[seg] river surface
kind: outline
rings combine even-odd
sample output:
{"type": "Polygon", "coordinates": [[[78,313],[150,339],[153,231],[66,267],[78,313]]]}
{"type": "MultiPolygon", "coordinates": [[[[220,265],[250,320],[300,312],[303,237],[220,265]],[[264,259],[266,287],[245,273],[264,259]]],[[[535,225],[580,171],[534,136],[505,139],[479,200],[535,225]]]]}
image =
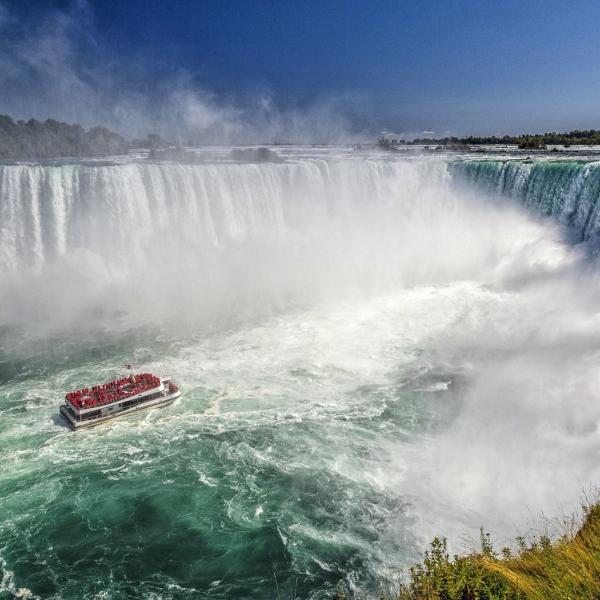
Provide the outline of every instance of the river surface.
{"type": "Polygon", "coordinates": [[[278,147],[276,162],[233,161],[227,149],[206,150],[198,164],[151,162],[132,156],[99,162],[0,165],[0,598],[329,598],[339,583],[374,596],[395,586],[434,535],[447,535],[455,551],[470,547],[483,524],[499,545],[528,530],[540,515],[569,515],[600,476],[600,285],[595,246],[599,223],[600,165],[594,160],[381,153],[340,148],[278,147]],[[170,407],[146,412],[92,429],[70,433],[57,410],[65,391],[115,378],[129,362],[137,370],[172,376],[182,388],[182,398],[170,407]]]}

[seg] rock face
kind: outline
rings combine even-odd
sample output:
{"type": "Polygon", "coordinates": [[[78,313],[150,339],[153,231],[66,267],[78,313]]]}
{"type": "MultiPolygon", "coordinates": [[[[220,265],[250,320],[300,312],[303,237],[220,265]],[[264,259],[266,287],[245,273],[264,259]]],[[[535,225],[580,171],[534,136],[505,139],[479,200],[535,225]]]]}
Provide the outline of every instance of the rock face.
{"type": "Polygon", "coordinates": [[[260,147],[256,148],[233,148],[230,154],[230,159],[241,162],[282,162],[281,158],[277,153],[266,147],[260,147]]]}
{"type": "Polygon", "coordinates": [[[42,122],[34,119],[27,121],[15,121],[7,115],[0,115],[0,158],[9,159],[38,159],[72,157],[93,157],[115,155],[127,152],[128,142],[120,135],[104,127],[96,127],[87,131],[79,125],[73,125],[51,119],[42,122]]]}
{"type": "MultiPolygon", "coordinates": [[[[172,146],[165,148],[151,148],[148,156],[148,160],[153,161],[166,161],[177,162],[187,164],[200,164],[207,160],[201,157],[194,151],[180,146],[172,146]]],[[[266,147],[250,147],[248,148],[235,148],[230,151],[228,158],[233,161],[240,163],[277,163],[282,162],[282,159],[277,153],[266,147]]]]}
{"type": "Polygon", "coordinates": [[[180,147],[170,147],[166,148],[151,148],[148,157],[149,160],[156,161],[170,161],[193,164],[194,163],[201,162],[197,155],[193,151],[180,147]]]}

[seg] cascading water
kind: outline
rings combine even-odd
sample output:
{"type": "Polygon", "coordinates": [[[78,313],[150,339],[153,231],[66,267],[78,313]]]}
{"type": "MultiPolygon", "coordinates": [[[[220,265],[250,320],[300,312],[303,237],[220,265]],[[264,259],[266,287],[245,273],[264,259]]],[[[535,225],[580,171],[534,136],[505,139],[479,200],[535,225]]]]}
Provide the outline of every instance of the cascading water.
{"type": "Polygon", "coordinates": [[[460,203],[443,182],[448,176],[444,163],[413,163],[398,161],[305,159],[287,164],[190,165],[133,163],[109,166],[0,166],[0,189],[2,193],[0,242],[2,271],[6,285],[0,307],[7,321],[58,321],[63,315],[70,326],[78,313],[86,321],[91,311],[125,310],[146,320],[186,315],[210,320],[227,311],[255,312],[287,304],[387,289],[431,281],[437,283],[478,276],[497,240],[485,241],[487,223],[477,203],[464,198],[460,203]],[[482,254],[471,253],[458,236],[481,248],[482,254]]]}
{"type": "Polygon", "coordinates": [[[596,202],[594,164],[510,163],[346,153],[340,150],[282,149],[283,163],[235,164],[226,161],[189,165],[129,161],[107,165],[4,165],[0,172],[0,594],[30,593],[43,598],[201,597],[212,598],[327,598],[339,580],[374,593],[400,576],[432,535],[475,536],[482,523],[502,540],[523,531],[537,514],[573,509],[583,488],[597,482],[600,470],[595,459],[600,418],[600,324],[596,315],[600,289],[595,265],[580,248],[567,244],[558,225],[535,217],[516,202],[495,202],[492,194],[512,195],[550,215],[576,214],[596,202]],[[185,392],[180,402],[168,409],[114,422],[108,427],[69,434],[56,409],[65,390],[112,378],[126,362],[175,377],[185,392]]]}
{"type": "Polygon", "coordinates": [[[600,215],[598,203],[600,196],[600,163],[569,160],[558,161],[554,160],[529,161],[513,160],[479,160],[457,161],[452,164],[452,171],[465,180],[475,184],[488,193],[510,196],[519,200],[525,205],[542,214],[555,217],[561,223],[569,227],[584,241],[597,237],[600,230],[600,215]]]}

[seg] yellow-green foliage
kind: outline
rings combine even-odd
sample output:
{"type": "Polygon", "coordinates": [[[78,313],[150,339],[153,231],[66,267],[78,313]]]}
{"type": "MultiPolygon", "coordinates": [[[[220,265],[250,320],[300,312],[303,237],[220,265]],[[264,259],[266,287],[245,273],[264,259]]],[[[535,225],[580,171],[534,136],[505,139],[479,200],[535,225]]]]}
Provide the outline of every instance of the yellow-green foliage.
{"type": "Polygon", "coordinates": [[[520,551],[513,557],[508,549],[503,549],[500,555],[495,553],[487,534],[481,533],[482,550],[469,555],[449,557],[445,541],[437,538],[432,542],[430,550],[426,552],[422,563],[412,568],[410,582],[400,590],[399,600],[600,600],[600,503],[584,508],[585,518],[582,526],[575,535],[565,535],[554,543],[544,536],[528,546],[519,539],[520,551]]]}

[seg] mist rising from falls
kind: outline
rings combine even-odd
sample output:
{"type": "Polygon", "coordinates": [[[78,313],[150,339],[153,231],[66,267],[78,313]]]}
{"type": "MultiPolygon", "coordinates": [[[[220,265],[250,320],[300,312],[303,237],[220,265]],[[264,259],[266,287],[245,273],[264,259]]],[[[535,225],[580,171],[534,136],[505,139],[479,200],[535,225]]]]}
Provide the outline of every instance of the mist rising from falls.
{"type": "Polygon", "coordinates": [[[242,315],[325,299],[371,294],[413,285],[471,279],[493,283],[524,268],[534,258],[538,242],[544,245],[540,228],[509,207],[493,207],[449,188],[447,167],[443,162],[364,160],[336,160],[303,159],[283,164],[228,164],[198,165],[132,163],[108,166],[0,166],[0,268],[4,289],[0,301],[1,321],[12,323],[19,320],[73,323],[116,310],[144,320],[183,318],[209,320],[231,313],[242,315]],[[526,245],[529,257],[510,272],[510,264],[526,245]],[[504,235],[494,234],[500,225],[504,235]]]}

